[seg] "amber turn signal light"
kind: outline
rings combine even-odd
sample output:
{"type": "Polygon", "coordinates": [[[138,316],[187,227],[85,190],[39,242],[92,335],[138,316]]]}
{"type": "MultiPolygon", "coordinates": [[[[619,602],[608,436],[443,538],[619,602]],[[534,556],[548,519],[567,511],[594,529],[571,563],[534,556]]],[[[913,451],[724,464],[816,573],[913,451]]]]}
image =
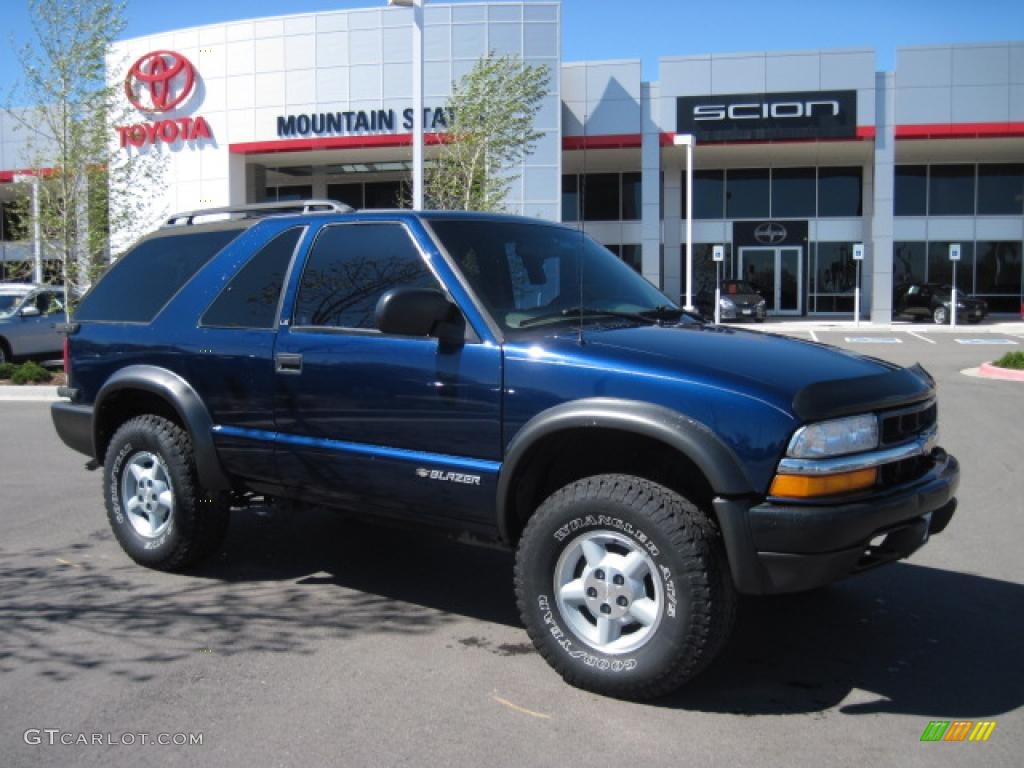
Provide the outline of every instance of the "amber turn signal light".
{"type": "Polygon", "coordinates": [[[877,467],[849,472],[817,476],[795,475],[776,475],[769,490],[770,496],[796,498],[806,498],[842,494],[871,487],[876,483],[878,474],[877,467]]]}

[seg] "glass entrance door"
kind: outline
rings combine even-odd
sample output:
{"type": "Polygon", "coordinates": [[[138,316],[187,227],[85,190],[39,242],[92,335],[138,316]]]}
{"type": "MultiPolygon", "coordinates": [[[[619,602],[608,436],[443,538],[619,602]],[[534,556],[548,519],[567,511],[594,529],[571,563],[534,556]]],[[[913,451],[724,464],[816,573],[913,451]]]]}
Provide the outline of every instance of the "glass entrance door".
{"type": "Polygon", "coordinates": [[[802,311],[802,251],[800,247],[785,246],[781,247],[747,247],[739,249],[738,272],[737,279],[743,279],[753,284],[765,298],[767,312],[776,315],[799,315],[802,311]]]}

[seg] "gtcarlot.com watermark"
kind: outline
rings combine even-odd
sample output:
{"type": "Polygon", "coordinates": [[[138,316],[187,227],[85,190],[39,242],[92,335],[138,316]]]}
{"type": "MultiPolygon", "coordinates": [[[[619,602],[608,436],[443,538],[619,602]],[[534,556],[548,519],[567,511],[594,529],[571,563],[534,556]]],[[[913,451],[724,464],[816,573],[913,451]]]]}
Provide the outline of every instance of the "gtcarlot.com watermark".
{"type": "Polygon", "coordinates": [[[93,733],[64,731],[50,728],[31,728],[24,731],[23,740],[27,745],[104,746],[146,746],[150,745],[167,746],[201,746],[203,742],[203,733],[165,733],[133,732],[115,733],[111,732],[93,733]]]}

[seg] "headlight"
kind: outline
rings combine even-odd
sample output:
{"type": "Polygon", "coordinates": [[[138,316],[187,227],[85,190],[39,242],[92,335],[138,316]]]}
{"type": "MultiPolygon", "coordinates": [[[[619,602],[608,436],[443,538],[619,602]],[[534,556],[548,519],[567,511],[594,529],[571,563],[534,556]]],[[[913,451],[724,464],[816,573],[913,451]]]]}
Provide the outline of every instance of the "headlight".
{"type": "Polygon", "coordinates": [[[721,298],[719,303],[721,308],[726,309],[731,309],[735,308],[735,304],[731,299],[723,297],[721,298]]]}
{"type": "Polygon", "coordinates": [[[766,299],[762,298],[757,303],[757,307],[761,307],[766,305],[766,299]]]}
{"type": "Polygon", "coordinates": [[[787,453],[789,457],[814,459],[838,456],[870,450],[877,447],[879,441],[878,422],[876,416],[869,414],[821,422],[804,426],[796,432],[790,442],[787,453]]]}

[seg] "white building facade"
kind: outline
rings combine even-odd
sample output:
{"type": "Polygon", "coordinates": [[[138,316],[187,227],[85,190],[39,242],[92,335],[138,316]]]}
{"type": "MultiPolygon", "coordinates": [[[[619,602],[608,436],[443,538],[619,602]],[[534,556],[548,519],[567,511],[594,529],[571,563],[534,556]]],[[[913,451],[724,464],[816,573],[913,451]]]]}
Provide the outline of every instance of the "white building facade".
{"type": "MultiPolygon", "coordinates": [[[[726,246],[726,276],[752,279],[762,288],[775,315],[848,315],[853,309],[854,243],[865,244],[862,283],[864,315],[882,323],[890,320],[894,285],[908,281],[949,282],[948,245],[960,242],[963,255],[957,271],[958,287],[986,297],[996,312],[1019,312],[1022,298],[1021,252],[1024,241],[1024,42],[898,49],[894,72],[878,72],[873,49],[667,56],[658,60],[659,80],[645,83],[640,60],[562,62],[561,4],[555,1],[426,4],[424,37],[424,99],[428,162],[446,128],[444,104],[453,84],[487,51],[512,54],[550,69],[550,92],[535,121],[543,136],[518,169],[506,205],[510,212],[580,225],[675,299],[685,290],[685,154],[672,141],[677,134],[694,134],[694,290],[712,279],[711,247],[726,246]]],[[[142,190],[168,212],[248,202],[329,197],[365,209],[407,205],[411,162],[412,10],[382,6],[366,9],[243,20],[121,41],[109,60],[112,81],[126,82],[126,98],[139,106],[136,122],[110,128],[120,152],[146,151],[154,143],[170,157],[166,182],[161,189],[142,190]]],[[[23,161],[16,132],[0,118],[0,201],[23,161]]]]}

